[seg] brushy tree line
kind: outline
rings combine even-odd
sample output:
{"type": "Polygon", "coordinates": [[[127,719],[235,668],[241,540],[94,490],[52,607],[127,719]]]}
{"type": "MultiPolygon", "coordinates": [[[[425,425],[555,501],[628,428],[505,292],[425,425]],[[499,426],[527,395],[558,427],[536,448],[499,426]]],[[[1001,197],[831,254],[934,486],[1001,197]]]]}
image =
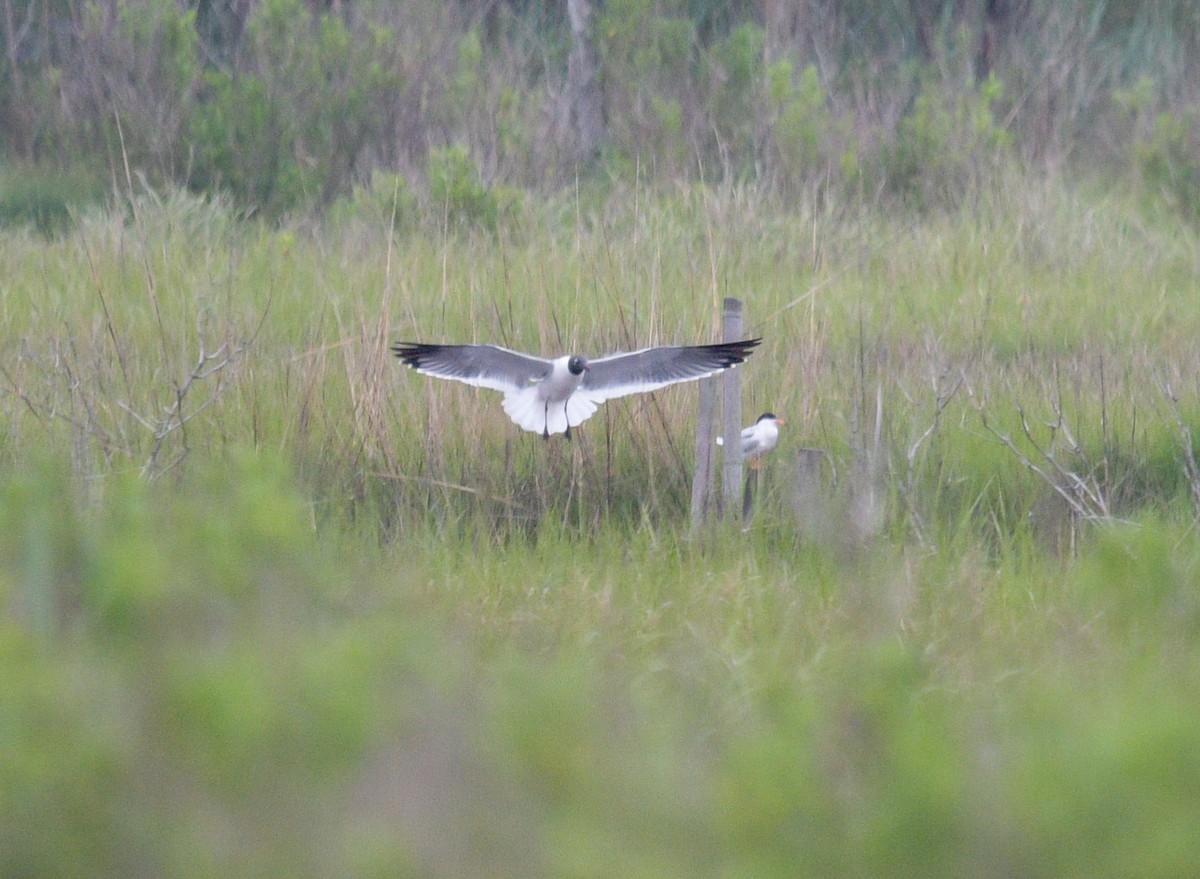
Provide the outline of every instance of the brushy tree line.
{"type": "Polygon", "coordinates": [[[361,0],[1,0],[0,151],[2,213],[46,221],[59,203],[145,176],[146,183],[222,192],[267,215],[328,206],[358,191],[391,203],[400,214],[423,201],[446,218],[493,225],[509,191],[566,186],[585,175],[757,183],[785,196],[867,196],[927,208],[956,203],[1003,165],[1105,174],[1134,180],[1194,220],[1200,209],[1200,6],[1181,0],[1145,4],[1127,0],[912,0],[885,4],[847,0],[579,0],[591,12],[588,37],[596,60],[603,128],[597,149],[580,154],[573,131],[568,66],[574,35],[564,4],[540,0],[361,0]]]}

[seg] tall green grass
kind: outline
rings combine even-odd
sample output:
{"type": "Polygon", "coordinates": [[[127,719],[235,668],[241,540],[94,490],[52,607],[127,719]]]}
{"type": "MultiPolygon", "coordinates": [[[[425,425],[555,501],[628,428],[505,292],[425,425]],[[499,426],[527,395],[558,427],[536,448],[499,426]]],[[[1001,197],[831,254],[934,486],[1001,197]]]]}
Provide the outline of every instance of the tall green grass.
{"type": "Polygon", "coordinates": [[[359,516],[395,529],[433,517],[449,522],[482,514],[501,529],[556,519],[588,527],[607,516],[679,519],[688,491],[695,386],[610,403],[590,421],[575,445],[541,443],[512,429],[493,394],[417,377],[402,370],[385,350],[395,338],[496,342],[530,350],[606,351],[660,342],[696,342],[715,338],[721,298],[733,294],[746,300],[748,331],[767,340],[743,371],[746,420],[767,408],[791,415],[790,439],[829,452],[833,472],[845,477],[869,449],[886,484],[904,490],[898,509],[933,510],[946,502],[977,512],[978,521],[1026,516],[1038,499],[1038,478],[986,428],[991,425],[1038,458],[1032,443],[1062,443],[1065,425],[1078,448],[1054,447],[1063,466],[1103,481],[1117,513],[1187,496],[1181,423],[1194,423],[1195,236],[1185,228],[1144,217],[1135,205],[1046,185],[1003,194],[960,214],[918,220],[804,205],[782,207],[755,190],[694,189],[663,197],[644,191],[521,207],[521,216],[498,233],[420,227],[391,237],[385,223],[348,220],[334,228],[273,230],[237,219],[224,204],[174,196],[144,199],[132,214],[88,214],[77,231],[51,242],[11,234],[4,242],[10,273],[5,307],[7,456],[13,461],[33,447],[71,448],[81,478],[132,468],[156,478],[186,465],[187,456],[249,446],[281,451],[311,486],[319,522],[359,516]],[[1020,426],[1018,406],[1029,415],[1031,437],[1020,426]]]}
{"type": "Polygon", "coordinates": [[[0,388],[0,873],[7,875],[268,875],[1187,876],[1200,852],[1195,676],[1200,669],[1195,513],[1184,431],[1197,425],[1196,235],[1116,199],[1027,181],[953,216],[906,218],[805,204],[781,206],[755,190],[633,191],[522,206],[493,232],[419,222],[393,234],[375,213],[322,227],[268,228],[182,194],[147,197],[125,212],[94,212],[54,240],[5,232],[0,388]],[[723,296],[745,299],[749,331],[766,339],[742,371],[746,421],[767,407],[789,418],[748,531],[688,527],[694,385],[605,405],[569,444],[515,431],[494,395],[406,373],[386,351],[394,339],[493,341],[531,350],[604,350],[713,338],[723,296]],[[803,471],[801,445],[820,450],[815,471],[803,471]]]}

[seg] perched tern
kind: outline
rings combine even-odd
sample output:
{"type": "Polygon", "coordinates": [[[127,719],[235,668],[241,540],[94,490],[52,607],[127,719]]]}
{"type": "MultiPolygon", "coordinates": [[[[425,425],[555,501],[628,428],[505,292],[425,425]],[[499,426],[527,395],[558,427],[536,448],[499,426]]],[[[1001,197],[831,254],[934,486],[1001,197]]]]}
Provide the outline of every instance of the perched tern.
{"type": "MultiPolygon", "coordinates": [[[[785,420],[771,412],[766,412],[758,418],[754,425],[744,428],[740,435],[743,458],[752,469],[760,469],[763,465],[763,457],[776,447],[779,435],[778,426],[786,424],[785,420]]],[[[723,444],[723,438],[718,438],[718,444],[723,444]]]]}
{"type": "Polygon", "coordinates": [[[762,340],[758,338],[733,342],[692,346],[662,346],[590,359],[576,353],[550,359],[522,353],[492,345],[447,345],[397,341],[392,347],[393,353],[416,372],[502,392],[504,412],[521,428],[548,437],[563,432],[569,440],[571,428],[578,426],[595,412],[599,404],[609,399],[658,389],[671,384],[698,379],[741,364],[762,340]]]}

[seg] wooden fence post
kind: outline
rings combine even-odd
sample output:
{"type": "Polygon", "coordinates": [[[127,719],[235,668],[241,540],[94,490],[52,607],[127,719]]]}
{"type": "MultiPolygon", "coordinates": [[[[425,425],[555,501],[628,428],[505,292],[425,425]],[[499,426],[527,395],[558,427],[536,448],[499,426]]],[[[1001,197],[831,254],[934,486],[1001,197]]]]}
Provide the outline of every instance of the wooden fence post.
{"type": "Polygon", "coordinates": [[[696,529],[707,519],[710,509],[710,503],[713,484],[713,467],[715,455],[714,433],[716,400],[716,386],[715,377],[707,377],[700,380],[700,386],[695,447],[695,469],[693,479],[691,503],[691,528],[696,529]]]}
{"type": "MultiPolygon", "coordinates": [[[[740,384],[741,368],[728,369],[722,374],[723,386],[722,418],[723,428],[723,515],[736,516],[739,509],[739,494],[742,488],[743,460],[740,438],[741,428],[741,389],[740,384]]],[[[724,301],[723,324],[723,342],[739,341],[743,336],[742,301],[728,296],[724,301]]]]}
{"type": "MultiPolygon", "coordinates": [[[[722,494],[716,498],[719,515],[736,516],[740,507],[738,503],[742,480],[743,464],[740,438],[741,405],[740,368],[733,368],[721,373],[723,418],[722,425],[722,494]]],[[[716,455],[714,442],[717,376],[701,379],[695,450],[695,469],[693,479],[691,506],[692,529],[697,529],[709,516],[713,507],[712,498],[715,479],[714,464],[716,455]]],[[[734,297],[725,298],[722,322],[722,340],[726,342],[738,341],[743,338],[742,302],[734,297]]]]}

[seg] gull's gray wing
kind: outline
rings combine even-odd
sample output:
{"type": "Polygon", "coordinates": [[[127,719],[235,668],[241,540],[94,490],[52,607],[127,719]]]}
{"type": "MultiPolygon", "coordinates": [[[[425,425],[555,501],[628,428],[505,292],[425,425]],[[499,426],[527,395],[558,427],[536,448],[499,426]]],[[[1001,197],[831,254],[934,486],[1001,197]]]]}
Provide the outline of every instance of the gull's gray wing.
{"type": "Polygon", "coordinates": [[[693,380],[719,372],[743,362],[762,339],[757,338],[733,342],[694,346],[669,346],[649,348],[629,353],[623,353],[590,360],[577,394],[582,393],[595,402],[636,393],[651,391],[674,383],[693,380]]]}
{"type": "Polygon", "coordinates": [[[390,350],[405,364],[420,373],[508,393],[521,390],[546,377],[552,369],[552,361],[491,345],[445,345],[408,342],[396,342],[390,350]]]}

